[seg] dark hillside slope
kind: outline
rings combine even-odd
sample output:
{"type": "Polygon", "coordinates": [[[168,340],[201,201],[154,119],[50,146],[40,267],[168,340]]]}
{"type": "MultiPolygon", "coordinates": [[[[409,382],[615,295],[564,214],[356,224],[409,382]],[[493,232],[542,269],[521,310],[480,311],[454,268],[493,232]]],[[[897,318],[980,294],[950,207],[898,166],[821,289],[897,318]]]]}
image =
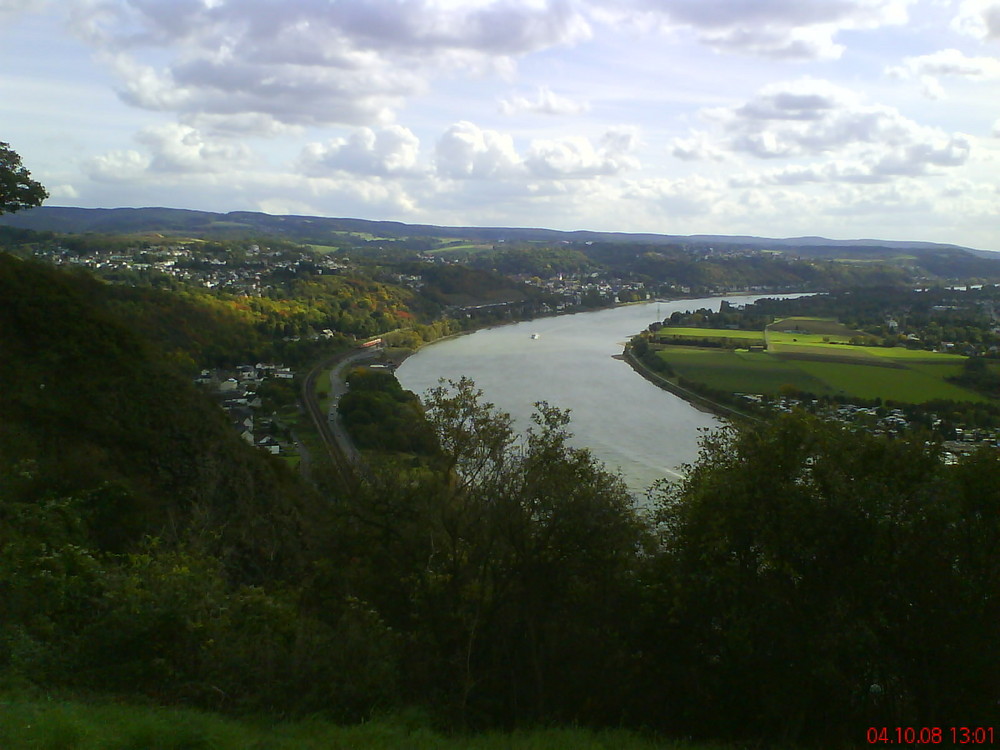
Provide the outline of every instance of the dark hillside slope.
{"type": "Polygon", "coordinates": [[[87,493],[97,546],[114,551],[130,549],[147,534],[168,540],[202,538],[238,578],[249,582],[269,575],[292,575],[300,567],[311,494],[283,466],[242,442],[215,405],[163,363],[160,352],[111,311],[107,286],[93,279],[0,254],[0,483],[0,492],[16,500],[87,493]]]}

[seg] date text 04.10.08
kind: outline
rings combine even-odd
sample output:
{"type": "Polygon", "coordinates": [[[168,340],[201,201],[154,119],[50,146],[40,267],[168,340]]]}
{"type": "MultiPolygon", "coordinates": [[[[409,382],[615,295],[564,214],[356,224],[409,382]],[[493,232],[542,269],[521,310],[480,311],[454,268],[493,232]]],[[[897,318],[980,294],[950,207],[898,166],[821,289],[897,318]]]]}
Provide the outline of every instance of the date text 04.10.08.
{"type": "Polygon", "coordinates": [[[995,736],[993,727],[974,727],[957,726],[953,727],[868,727],[866,738],[869,744],[899,744],[903,745],[938,744],[946,743],[953,744],[964,744],[993,745],[995,736]]]}

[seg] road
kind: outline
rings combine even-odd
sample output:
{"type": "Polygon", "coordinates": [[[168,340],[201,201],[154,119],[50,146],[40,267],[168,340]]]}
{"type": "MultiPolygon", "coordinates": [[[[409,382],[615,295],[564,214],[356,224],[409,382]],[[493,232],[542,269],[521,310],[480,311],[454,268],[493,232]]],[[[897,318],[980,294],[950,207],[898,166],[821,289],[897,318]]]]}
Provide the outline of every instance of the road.
{"type": "Polygon", "coordinates": [[[344,429],[336,412],[336,404],[346,390],[343,374],[345,368],[361,360],[372,357],[375,353],[369,350],[360,351],[352,350],[331,356],[316,364],[307,374],[303,382],[302,391],[303,402],[329,455],[335,478],[340,490],[351,493],[359,483],[360,462],[357,452],[344,429]],[[322,371],[331,367],[331,402],[330,411],[324,414],[319,405],[315,392],[316,380],[322,371]]]}

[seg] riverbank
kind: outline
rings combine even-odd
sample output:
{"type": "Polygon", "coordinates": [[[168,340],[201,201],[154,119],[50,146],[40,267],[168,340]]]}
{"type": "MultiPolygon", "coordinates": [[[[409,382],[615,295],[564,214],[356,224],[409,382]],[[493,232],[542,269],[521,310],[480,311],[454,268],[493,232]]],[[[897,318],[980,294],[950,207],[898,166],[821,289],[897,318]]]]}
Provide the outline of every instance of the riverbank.
{"type": "Polygon", "coordinates": [[[615,356],[631,366],[634,371],[656,386],[684,400],[698,410],[725,419],[741,421],[760,421],[760,419],[702,396],[671,381],[648,368],[633,355],[630,345],[626,345],[623,354],[615,356]]]}

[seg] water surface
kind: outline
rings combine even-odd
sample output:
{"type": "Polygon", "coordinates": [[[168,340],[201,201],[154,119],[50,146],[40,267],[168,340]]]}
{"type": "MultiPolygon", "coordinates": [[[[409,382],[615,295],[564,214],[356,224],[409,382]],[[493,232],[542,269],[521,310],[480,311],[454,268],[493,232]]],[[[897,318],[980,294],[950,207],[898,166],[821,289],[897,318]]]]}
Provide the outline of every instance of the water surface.
{"type": "Polygon", "coordinates": [[[650,484],[663,477],[678,478],[681,465],[697,458],[699,431],[719,427],[721,421],[647,381],[614,355],[621,355],[626,339],[674,312],[704,308],[717,310],[723,298],[738,305],[760,297],[737,296],[722,298],[692,299],[635,305],[535,320],[487,329],[427,346],[405,361],[396,372],[402,386],[421,395],[441,378],[456,380],[463,375],[472,378],[488,400],[512,415],[519,430],[529,427],[534,402],[543,401],[571,411],[570,431],[574,433],[573,444],[588,449],[611,469],[620,470],[630,489],[641,497],[650,484]]]}

